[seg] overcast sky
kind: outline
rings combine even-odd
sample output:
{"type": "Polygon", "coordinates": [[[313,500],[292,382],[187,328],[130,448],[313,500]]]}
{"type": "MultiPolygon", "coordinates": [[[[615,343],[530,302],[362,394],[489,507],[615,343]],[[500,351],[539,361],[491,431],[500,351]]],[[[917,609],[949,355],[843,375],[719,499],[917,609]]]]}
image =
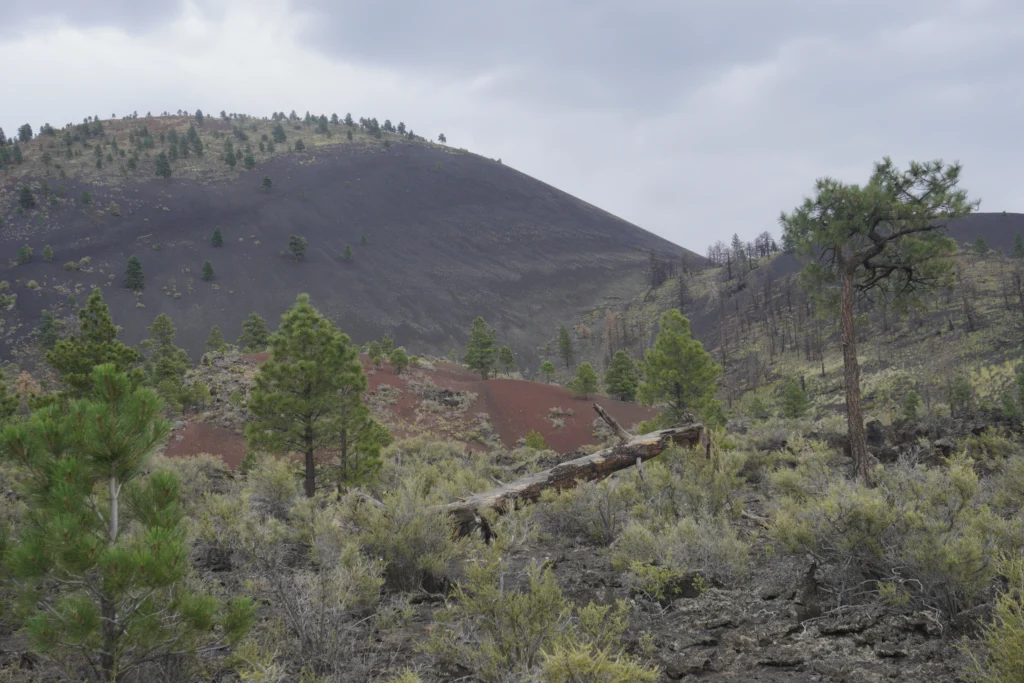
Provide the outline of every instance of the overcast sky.
{"type": "Polygon", "coordinates": [[[62,125],[89,115],[203,108],[266,115],[278,110],[389,118],[431,138],[445,132],[449,143],[497,159],[700,253],[713,238],[778,231],[777,214],[797,204],[822,174],[862,183],[876,160],[887,154],[899,162],[937,158],[964,162],[964,184],[988,211],[1024,211],[1024,2],[1009,0],[439,0],[209,0],[142,2],[135,0],[0,0],[0,64],[5,65],[0,124],[9,136],[21,123],[62,125]]]}

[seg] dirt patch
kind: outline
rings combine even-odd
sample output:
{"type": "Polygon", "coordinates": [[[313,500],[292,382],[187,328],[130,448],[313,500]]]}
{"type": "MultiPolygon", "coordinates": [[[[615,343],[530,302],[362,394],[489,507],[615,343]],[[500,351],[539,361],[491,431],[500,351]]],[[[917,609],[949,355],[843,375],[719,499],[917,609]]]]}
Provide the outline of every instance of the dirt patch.
{"type": "Polygon", "coordinates": [[[214,424],[193,422],[188,424],[183,428],[172,433],[168,446],[164,454],[169,457],[190,457],[205,453],[221,457],[231,469],[238,467],[247,453],[245,437],[228,429],[214,424]]]}

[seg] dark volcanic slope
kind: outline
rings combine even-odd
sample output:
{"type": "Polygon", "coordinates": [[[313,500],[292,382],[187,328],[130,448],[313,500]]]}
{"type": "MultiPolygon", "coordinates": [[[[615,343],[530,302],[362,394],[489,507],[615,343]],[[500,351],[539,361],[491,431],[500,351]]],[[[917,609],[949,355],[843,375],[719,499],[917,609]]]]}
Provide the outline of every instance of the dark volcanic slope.
{"type": "Polygon", "coordinates": [[[230,341],[238,336],[242,320],[253,310],[265,316],[272,327],[299,292],[309,292],[314,303],[359,342],[388,333],[415,351],[445,353],[454,346],[462,347],[471,320],[479,314],[498,329],[499,341],[511,345],[523,361],[534,364],[536,345],[551,337],[558,323],[569,323],[609,296],[633,297],[642,288],[647,249],[677,255],[681,248],[506,166],[479,156],[421,144],[401,143],[390,148],[346,144],[278,158],[229,180],[124,181],[120,187],[99,187],[50,179],[51,187],[66,183],[68,199],[43,215],[14,213],[15,183],[6,183],[6,217],[0,249],[6,257],[0,279],[9,281],[19,298],[5,337],[7,348],[34,325],[43,306],[69,315],[68,290],[76,291],[80,304],[91,286],[100,283],[127,342],[138,342],[157,313],[168,312],[178,325],[180,343],[197,356],[212,325],[218,325],[230,341]],[[120,286],[126,260],[133,253],[141,257],[146,277],[146,292],[138,298],[120,286]],[[294,263],[286,250],[290,234],[306,236],[309,244],[305,262],[294,263]],[[26,242],[36,253],[30,265],[14,265],[16,250],[26,242]],[[66,272],[63,263],[90,256],[92,272],[66,272]],[[209,258],[217,274],[213,283],[201,281],[201,265],[209,258]],[[226,242],[221,249],[209,246],[209,236],[219,226],[226,242]],[[44,263],[40,254],[47,243],[56,251],[53,263],[44,263]],[[93,205],[85,208],[75,200],[86,189],[93,195],[93,205]],[[259,188],[264,174],[275,181],[269,193],[259,188]],[[112,200],[121,207],[122,217],[112,216],[107,209],[112,200]],[[341,257],[347,243],[355,254],[350,262],[341,257]],[[26,288],[29,280],[37,280],[40,290],[26,288]],[[364,233],[370,244],[359,246],[364,233]]]}

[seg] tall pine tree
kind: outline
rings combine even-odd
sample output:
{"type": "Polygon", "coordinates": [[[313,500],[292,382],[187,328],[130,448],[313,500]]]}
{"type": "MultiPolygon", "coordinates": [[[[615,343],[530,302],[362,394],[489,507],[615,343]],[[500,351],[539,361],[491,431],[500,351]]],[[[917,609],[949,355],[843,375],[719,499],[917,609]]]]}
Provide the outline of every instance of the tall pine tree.
{"type": "Polygon", "coordinates": [[[315,454],[325,447],[341,445],[343,477],[349,474],[349,449],[353,444],[353,436],[368,425],[368,411],[362,401],[362,395],[368,385],[357,347],[311,304],[307,294],[300,294],[294,305],[283,315],[279,328],[271,337],[269,359],[261,365],[248,407],[253,420],[246,428],[246,437],[252,447],[280,453],[299,450],[305,457],[305,494],[312,498],[316,489],[315,454]]]}
{"type": "Polygon", "coordinates": [[[216,227],[211,237],[211,246],[216,247],[223,247],[223,237],[220,228],[216,227]]]}
{"type": "Polygon", "coordinates": [[[944,234],[949,220],[970,214],[978,206],[959,185],[962,166],[945,164],[940,160],[925,163],[911,162],[907,170],[899,170],[888,156],[877,164],[866,186],[848,185],[832,178],[820,178],[815,185],[815,194],[789,213],[781,214],[784,246],[807,259],[802,278],[812,294],[838,303],[850,450],[859,475],[865,482],[869,480],[869,466],[860,390],[860,377],[855,328],[855,302],[858,296],[878,295],[900,299],[914,298],[935,287],[949,283],[953,268],[949,257],[956,249],[956,243],[944,234]]]}

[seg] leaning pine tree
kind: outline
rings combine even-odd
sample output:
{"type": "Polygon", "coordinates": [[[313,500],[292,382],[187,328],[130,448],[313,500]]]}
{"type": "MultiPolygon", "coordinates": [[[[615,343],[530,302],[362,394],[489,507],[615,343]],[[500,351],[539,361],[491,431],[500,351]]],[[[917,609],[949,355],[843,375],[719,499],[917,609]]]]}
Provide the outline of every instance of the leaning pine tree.
{"type": "Polygon", "coordinates": [[[179,482],[173,473],[159,472],[143,477],[149,454],[166,439],[170,424],[161,417],[162,402],[151,388],[135,388],[130,378],[106,363],[91,370],[92,391],[88,398],[73,402],[65,413],[56,403],[34,413],[27,422],[5,427],[0,443],[4,456],[27,474],[19,479],[27,506],[25,515],[3,558],[6,569],[27,610],[24,628],[36,651],[52,657],[73,670],[85,665],[93,678],[105,681],[146,680],[157,672],[145,669],[159,659],[222,649],[243,637],[254,620],[254,605],[248,598],[236,598],[226,605],[211,596],[196,594],[186,580],[189,547],[178,501],[179,482]]]}
{"type": "Polygon", "coordinates": [[[780,215],[785,246],[809,260],[802,273],[806,287],[838,310],[841,330],[850,450],[859,476],[867,483],[869,476],[865,429],[861,402],[859,366],[854,325],[856,297],[880,296],[903,305],[926,291],[949,284],[953,268],[949,257],[956,249],[956,243],[944,234],[948,220],[967,215],[977,208],[978,202],[969,200],[966,190],[958,188],[962,166],[957,164],[948,165],[939,160],[925,163],[912,162],[906,170],[899,170],[887,156],[876,167],[866,186],[850,185],[828,177],[817,180],[814,195],[791,212],[780,215]]]}
{"type": "Polygon", "coordinates": [[[360,408],[362,393],[367,389],[367,379],[360,361],[358,348],[310,303],[308,294],[300,294],[294,305],[283,315],[278,329],[271,337],[269,359],[261,365],[248,407],[253,420],[246,428],[246,437],[252,447],[280,453],[299,450],[305,457],[305,494],[311,498],[316,492],[315,455],[319,449],[337,444],[340,435],[357,421],[365,421],[367,417],[360,408]]]}

